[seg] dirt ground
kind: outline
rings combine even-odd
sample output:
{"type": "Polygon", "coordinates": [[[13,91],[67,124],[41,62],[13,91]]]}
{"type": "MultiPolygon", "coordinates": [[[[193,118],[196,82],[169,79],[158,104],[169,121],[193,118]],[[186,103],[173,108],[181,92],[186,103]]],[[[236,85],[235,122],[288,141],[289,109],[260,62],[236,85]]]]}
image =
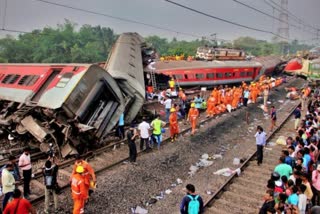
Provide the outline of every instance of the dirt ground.
{"type": "MultiPolygon", "coordinates": [[[[232,163],[234,158],[247,158],[255,149],[254,133],[257,125],[262,125],[265,129],[267,133],[270,123],[270,118],[262,113],[264,112],[259,107],[263,99],[260,98],[258,104],[252,104],[247,108],[243,107],[233,112],[220,116],[201,126],[198,135],[190,138],[190,133],[181,136],[177,142],[164,145],[161,150],[149,153],[138,157],[137,165],[125,164],[112,170],[102,173],[98,175],[98,187],[87,206],[85,213],[89,214],[94,213],[122,214],[131,213],[131,209],[139,205],[147,209],[151,213],[162,214],[179,213],[179,204],[185,193],[184,188],[187,183],[191,183],[195,184],[197,190],[204,198],[208,198],[206,191],[214,192],[228,177],[215,175],[212,173],[222,168],[228,167],[232,169],[237,168],[232,163]],[[199,169],[194,176],[190,177],[188,173],[190,166],[196,164],[203,153],[207,153],[211,156],[219,154],[223,156],[214,160],[211,166],[199,169]],[[164,198],[159,200],[150,206],[146,206],[146,202],[150,201],[151,198],[161,195],[163,191],[164,198]],[[184,182],[178,186],[176,181],[178,177],[184,182]],[[246,123],[246,112],[249,112],[249,124],[246,123]],[[172,191],[170,195],[164,193],[168,189],[172,191]]],[[[293,101],[285,100],[286,93],[283,88],[289,84],[285,84],[274,90],[269,99],[272,105],[276,106],[278,117],[282,114],[287,114],[289,109],[294,105],[293,101]]],[[[60,213],[68,213],[72,208],[72,202],[70,194],[64,193],[66,195],[60,195],[61,207],[65,210],[60,213]]],[[[295,80],[288,85],[301,85],[302,80],[295,80]]],[[[41,205],[37,208],[42,209],[41,205]]]]}

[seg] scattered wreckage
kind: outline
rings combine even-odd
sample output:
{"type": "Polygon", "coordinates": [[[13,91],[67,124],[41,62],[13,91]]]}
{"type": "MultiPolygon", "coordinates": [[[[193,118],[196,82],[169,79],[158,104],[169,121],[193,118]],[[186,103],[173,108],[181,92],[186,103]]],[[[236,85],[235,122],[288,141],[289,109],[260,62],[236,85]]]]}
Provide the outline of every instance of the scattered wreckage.
{"type": "Polygon", "coordinates": [[[146,54],[147,47],[144,42],[142,37],[136,33],[125,33],[120,35],[113,48],[105,67],[93,64],[0,64],[0,131],[3,135],[7,135],[9,140],[17,140],[38,146],[43,152],[47,152],[51,149],[50,144],[54,147],[56,152],[63,157],[77,153],[85,152],[87,148],[104,140],[118,122],[120,115],[124,112],[126,123],[130,123],[136,116],[144,102],[145,92],[143,68],[150,55],[146,54]]]}

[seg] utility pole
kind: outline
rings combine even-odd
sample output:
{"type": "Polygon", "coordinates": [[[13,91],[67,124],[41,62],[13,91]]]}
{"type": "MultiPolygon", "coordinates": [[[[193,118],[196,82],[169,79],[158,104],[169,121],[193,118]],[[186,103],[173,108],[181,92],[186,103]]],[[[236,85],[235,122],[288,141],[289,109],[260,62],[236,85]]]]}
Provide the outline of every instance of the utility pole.
{"type": "Polygon", "coordinates": [[[214,46],[217,47],[218,46],[217,39],[217,33],[214,33],[210,35],[211,39],[211,41],[215,42],[214,43],[214,46]]]}
{"type": "Polygon", "coordinates": [[[289,29],[288,10],[288,0],[281,0],[281,11],[279,15],[279,19],[281,20],[279,23],[278,33],[279,37],[279,41],[281,42],[282,55],[289,53],[289,29]]]}

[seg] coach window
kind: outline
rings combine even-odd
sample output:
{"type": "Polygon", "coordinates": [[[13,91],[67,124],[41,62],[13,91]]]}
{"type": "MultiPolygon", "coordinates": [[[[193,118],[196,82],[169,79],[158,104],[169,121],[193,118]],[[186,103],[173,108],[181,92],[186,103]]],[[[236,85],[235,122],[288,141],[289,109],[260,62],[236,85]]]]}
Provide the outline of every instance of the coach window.
{"type": "Polygon", "coordinates": [[[34,85],[39,78],[39,76],[37,75],[25,75],[19,80],[18,85],[29,86],[30,86],[34,85]]]}
{"type": "Polygon", "coordinates": [[[184,79],[188,79],[188,75],[186,73],[184,76],[184,79]]]}
{"type": "Polygon", "coordinates": [[[223,78],[223,73],[217,73],[216,76],[216,78],[223,78]]]}
{"type": "Polygon", "coordinates": [[[204,75],[202,74],[196,74],[196,79],[203,79],[204,77],[204,75]]]}
{"type": "Polygon", "coordinates": [[[253,74],[253,72],[247,72],[247,76],[252,76],[253,74]]]}
{"type": "Polygon", "coordinates": [[[32,86],[38,81],[39,77],[39,75],[34,75],[30,76],[30,77],[26,83],[27,86],[32,86]]]}
{"type": "Polygon", "coordinates": [[[194,74],[188,74],[188,79],[194,79],[195,78],[194,74]]]}
{"type": "Polygon", "coordinates": [[[178,80],[184,79],[183,78],[183,76],[179,74],[175,75],[174,74],[174,78],[178,80]]]}
{"type": "Polygon", "coordinates": [[[207,73],[206,76],[207,79],[214,79],[214,73],[207,73]]]}
{"type": "Polygon", "coordinates": [[[70,80],[73,75],[73,74],[69,72],[64,74],[63,74],[60,80],[57,84],[56,87],[60,88],[64,88],[70,80]]]}
{"type": "Polygon", "coordinates": [[[3,84],[14,84],[20,77],[20,75],[14,74],[9,74],[5,76],[2,81],[3,84]]]}
{"type": "Polygon", "coordinates": [[[14,76],[10,79],[9,84],[13,84],[17,82],[16,81],[22,76],[20,75],[16,75],[18,74],[14,75],[12,75],[14,76]]]}
{"type": "Polygon", "coordinates": [[[232,73],[228,72],[226,73],[225,74],[226,79],[227,78],[232,77],[232,73]]]}
{"type": "Polygon", "coordinates": [[[240,75],[240,77],[245,77],[246,76],[246,72],[241,72],[240,75]]]}

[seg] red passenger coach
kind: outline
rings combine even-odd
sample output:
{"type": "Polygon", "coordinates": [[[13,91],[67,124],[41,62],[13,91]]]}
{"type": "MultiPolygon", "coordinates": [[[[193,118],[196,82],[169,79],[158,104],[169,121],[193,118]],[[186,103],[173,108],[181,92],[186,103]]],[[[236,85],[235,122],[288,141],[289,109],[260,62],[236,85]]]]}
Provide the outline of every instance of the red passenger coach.
{"type": "Polygon", "coordinates": [[[155,63],[153,67],[156,72],[162,74],[172,77],[182,86],[205,86],[225,84],[230,84],[253,81],[258,79],[262,75],[271,76],[273,73],[282,62],[278,56],[268,56],[266,57],[258,57],[252,60],[224,61],[220,61],[216,60],[212,61],[187,61],[183,60],[179,61],[160,61],[155,63]]]}
{"type": "Polygon", "coordinates": [[[255,79],[262,74],[261,73],[262,66],[260,63],[252,61],[213,61],[209,62],[201,61],[172,61],[168,62],[156,62],[155,67],[156,71],[163,74],[174,77],[178,83],[182,86],[212,85],[228,84],[239,83],[243,81],[247,82],[255,79]]]}

